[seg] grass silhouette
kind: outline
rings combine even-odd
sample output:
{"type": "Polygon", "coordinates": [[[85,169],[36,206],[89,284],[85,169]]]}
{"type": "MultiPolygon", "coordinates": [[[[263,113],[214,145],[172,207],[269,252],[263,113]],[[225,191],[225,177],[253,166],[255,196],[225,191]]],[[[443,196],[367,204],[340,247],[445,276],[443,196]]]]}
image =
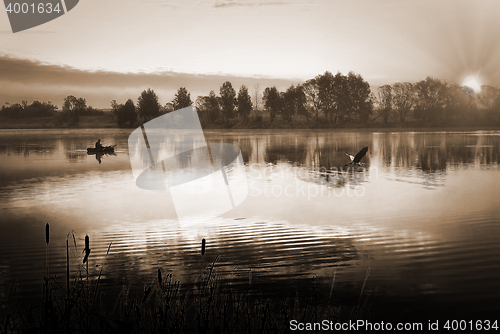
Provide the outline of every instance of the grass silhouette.
{"type": "MultiPolygon", "coordinates": [[[[161,268],[157,268],[157,278],[145,288],[142,296],[131,297],[127,287],[123,287],[116,299],[112,308],[104,306],[102,294],[98,289],[105,262],[101,265],[99,274],[93,279],[89,276],[88,265],[90,254],[90,241],[87,235],[85,239],[85,246],[74,283],[69,280],[69,242],[71,234],[75,251],[78,249],[73,230],[67,235],[66,246],[67,255],[65,287],[59,283],[55,277],[48,276],[49,270],[47,262],[47,275],[44,279],[44,291],[42,299],[28,307],[17,304],[15,292],[11,295],[4,310],[0,312],[0,333],[213,333],[291,333],[290,323],[292,319],[302,322],[320,322],[325,319],[334,323],[366,318],[371,301],[370,292],[365,297],[363,293],[368,277],[368,270],[357,304],[349,312],[341,311],[341,306],[332,304],[336,272],[334,274],[330,291],[327,298],[317,290],[318,276],[312,275],[306,296],[301,298],[296,290],[294,298],[267,298],[262,294],[250,290],[251,282],[251,270],[249,274],[249,290],[236,289],[232,281],[233,274],[227,279],[217,272],[218,255],[198,275],[191,289],[181,289],[181,282],[176,279],[172,273],[163,274],[161,268]]],[[[202,241],[202,256],[205,256],[205,240],[202,241]]],[[[106,254],[105,260],[113,247],[109,244],[106,254]]],[[[47,223],[46,231],[47,249],[49,228],[47,223]]]]}

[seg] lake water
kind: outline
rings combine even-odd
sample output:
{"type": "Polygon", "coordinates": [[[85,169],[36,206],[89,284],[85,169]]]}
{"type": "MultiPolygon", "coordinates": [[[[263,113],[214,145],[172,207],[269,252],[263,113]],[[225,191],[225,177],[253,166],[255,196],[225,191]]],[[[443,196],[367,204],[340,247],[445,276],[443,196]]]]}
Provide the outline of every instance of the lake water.
{"type": "MultiPolygon", "coordinates": [[[[202,268],[219,256],[218,271],[237,288],[262,293],[264,297],[289,296],[306,293],[311,277],[317,275],[319,288],[329,292],[335,274],[334,299],[346,305],[355,303],[369,268],[365,291],[375,296],[371,310],[374,318],[421,319],[451,318],[460,319],[490,318],[500,312],[500,131],[442,132],[403,132],[274,130],[250,131],[217,130],[204,132],[208,143],[234,143],[241,148],[248,184],[248,196],[242,204],[219,217],[187,225],[178,221],[170,192],[144,190],[136,187],[128,152],[128,138],[131,130],[0,130],[0,297],[5,301],[10,289],[17,285],[17,296],[24,302],[41,295],[46,266],[45,224],[50,222],[49,273],[64,285],[66,258],[66,240],[70,231],[74,231],[77,249],[70,234],[72,278],[81,260],[85,234],[90,236],[90,275],[97,275],[103,266],[101,287],[111,295],[126,285],[137,295],[155,279],[157,268],[176,277],[186,286],[195,281],[202,268]],[[116,155],[103,155],[100,164],[94,155],[87,155],[86,151],[99,137],[104,144],[117,144],[116,155]],[[349,160],[344,151],[355,154],[364,146],[370,147],[361,170],[340,170],[349,160]],[[208,242],[204,258],[200,253],[202,237],[208,242]],[[111,247],[107,259],[105,255],[110,242],[111,247]]],[[[190,169],[193,160],[177,161],[180,171],[190,169]]]]}

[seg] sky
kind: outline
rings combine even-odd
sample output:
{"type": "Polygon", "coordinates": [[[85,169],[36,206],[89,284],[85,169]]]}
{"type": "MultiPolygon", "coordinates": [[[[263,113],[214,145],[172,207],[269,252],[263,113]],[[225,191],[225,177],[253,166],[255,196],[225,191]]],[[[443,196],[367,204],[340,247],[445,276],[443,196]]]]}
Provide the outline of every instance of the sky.
{"type": "Polygon", "coordinates": [[[373,87],[403,81],[419,81],[429,76],[461,84],[472,78],[481,84],[500,86],[500,19],[500,0],[421,0],[417,1],[397,0],[187,0],[183,1],[159,0],[81,0],[73,10],[46,24],[14,34],[11,30],[6,12],[0,13],[0,104],[35,100],[49,100],[61,106],[63,96],[72,94],[84,97],[94,107],[109,107],[112,98],[123,104],[128,97],[136,100],[142,90],[153,88],[163,104],[172,100],[178,87],[185,86],[195,100],[197,95],[208,95],[211,89],[217,92],[224,80],[230,80],[237,91],[242,83],[252,90],[258,82],[261,92],[265,87],[274,85],[283,90],[290,85],[302,82],[326,71],[346,73],[353,71],[361,75],[373,87]]]}

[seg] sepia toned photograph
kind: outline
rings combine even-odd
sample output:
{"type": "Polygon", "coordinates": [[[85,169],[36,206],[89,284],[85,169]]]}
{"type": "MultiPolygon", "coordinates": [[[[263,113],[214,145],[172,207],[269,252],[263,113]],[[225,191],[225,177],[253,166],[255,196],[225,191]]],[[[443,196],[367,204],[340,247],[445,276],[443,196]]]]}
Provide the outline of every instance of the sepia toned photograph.
{"type": "Polygon", "coordinates": [[[498,332],[500,327],[500,2],[496,0],[269,0],[5,0],[0,17],[0,333],[221,333],[498,332]]]}

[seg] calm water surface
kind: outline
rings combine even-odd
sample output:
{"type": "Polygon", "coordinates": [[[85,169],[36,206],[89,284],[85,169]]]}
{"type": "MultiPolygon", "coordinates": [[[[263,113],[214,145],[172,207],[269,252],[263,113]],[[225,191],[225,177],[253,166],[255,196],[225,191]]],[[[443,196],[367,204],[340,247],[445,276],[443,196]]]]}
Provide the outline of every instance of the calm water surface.
{"type": "MultiPolygon", "coordinates": [[[[344,303],[355,302],[369,267],[370,271],[365,290],[376,295],[372,309],[374,316],[417,317],[424,314],[428,319],[461,314],[479,318],[500,312],[500,166],[500,131],[441,132],[235,131],[211,131],[204,133],[208,142],[235,143],[241,148],[247,172],[249,195],[240,206],[218,218],[189,226],[178,223],[170,194],[164,191],[148,191],[137,188],[131,170],[127,147],[129,130],[0,130],[0,296],[4,301],[15,286],[22,301],[41,295],[43,278],[46,273],[44,225],[50,222],[49,272],[63,282],[65,270],[65,243],[69,232],[74,231],[77,248],[70,233],[72,274],[82,260],[83,238],[89,234],[92,252],[90,258],[91,275],[98,274],[103,264],[103,289],[111,294],[127,286],[138,293],[155,280],[157,267],[172,274],[187,286],[195,281],[201,269],[219,255],[219,272],[241,290],[263,291],[264,296],[293,296],[306,293],[310,278],[317,274],[320,289],[329,290],[335,273],[335,295],[344,303]],[[365,146],[369,147],[363,171],[334,172],[349,161],[343,152],[354,154],[365,146]],[[102,163],[85,151],[98,137],[106,144],[117,144],[116,155],[102,156],[102,163]],[[207,239],[207,253],[203,259],[200,252],[201,238],[207,239]],[[107,248],[112,241],[109,256],[104,260],[107,248]]],[[[189,168],[190,160],[178,162],[181,168],[189,168]]]]}

